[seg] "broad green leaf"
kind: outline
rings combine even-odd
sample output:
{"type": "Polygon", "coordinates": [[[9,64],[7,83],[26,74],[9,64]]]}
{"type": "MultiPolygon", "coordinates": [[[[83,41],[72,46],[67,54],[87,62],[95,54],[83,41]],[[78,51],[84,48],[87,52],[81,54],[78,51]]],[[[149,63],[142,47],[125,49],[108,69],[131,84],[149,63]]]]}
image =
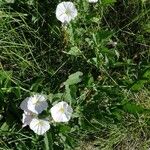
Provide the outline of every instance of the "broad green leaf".
{"type": "Polygon", "coordinates": [[[146,83],[146,80],[140,80],[136,82],[132,85],[131,90],[136,91],[138,91],[143,88],[145,83],[146,83]]]}
{"type": "Polygon", "coordinates": [[[71,127],[70,127],[66,125],[62,125],[64,124],[60,125],[60,130],[59,128],[60,133],[64,133],[62,134],[69,133],[71,131],[71,127]]]}
{"type": "Polygon", "coordinates": [[[72,47],[70,51],[66,53],[74,56],[78,56],[81,55],[81,52],[79,48],[75,46],[76,47],[72,47]]]}
{"type": "Polygon", "coordinates": [[[108,38],[111,38],[109,37],[113,34],[111,33],[113,32],[102,30],[100,31],[95,34],[93,34],[93,39],[96,44],[97,45],[101,44],[102,41],[108,38]]]}
{"type": "Polygon", "coordinates": [[[76,99],[76,95],[77,89],[75,85],[70,85],[72,86],[66,85],[65,88],[66,92],[65,97],[66,100],[71,101],[76,99]]]}
{"type": "Polygon", "coordinates": [[[124,110],[129,113],[134,114],[140,113],[144,112],[145,109],[143,107],[132,102],[127,102],[129,103],[126,103],[123,107],[124,110]]]}
{"type": "Polygon", "coordinates": [[[140,79],[133,84],[131,88],[133,91],[138,91],[144,87],[144,84],[150,81],[150,69],[147,69],[142,76],[142,79],[140,79]]]}
{"type": "Polygon", "coordinates": [[[150,69],[147,69],[143,75],[143,78],[148,78],[146,79],[150,80],[150,69]]]}
{"type": "Polygon", "coordinates": [[[78,83],[81,82],[81,77],[83,74],[83,73],[79,71],[75,73],[70,75],[67,80],[66,79],[65,85],[73,85],[78,83]]]}
{"type": "Polygon", "coordinates": [[[5,121],[0,128],[1,131],[8,131],[9,130],[9,126],[5,121]]]}

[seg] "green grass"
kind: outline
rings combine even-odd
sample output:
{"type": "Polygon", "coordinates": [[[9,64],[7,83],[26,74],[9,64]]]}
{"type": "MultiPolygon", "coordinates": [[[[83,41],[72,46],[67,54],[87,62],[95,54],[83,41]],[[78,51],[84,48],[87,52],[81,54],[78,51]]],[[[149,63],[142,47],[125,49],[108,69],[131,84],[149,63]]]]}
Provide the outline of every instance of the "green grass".
{"type": "Polygon", "coordinates": [[[32,0],[17,0],[13,3],[8,3],[3,0],[0,0],[0,99],[0,149],[5,150],[39,150],[43,149],[64,150],[68,150],[72,149],[77,150],[148,150],[150,146],[150,68],[150,5],[149,1],[139,0],[118,0],[116,3],[115,0],[102,0],[95,4],[89,4],[83,0],[73,1],[78,9],[78,15],[75,20],[70,23],[65,31],[61,24],[55,17],[55,10],[59,1],[44,0],[39,2],[32,0]],[[19,107],[20,103],[28,96],[35,92],[47,94],[50,105],[55,101],[63,99],[71,104],[74,110],[72,119],[66,124],[51,124],[51,128],[45,136],[37,136],[27,127],[23,129],[21,120],[23,111],[19,107]],[[81,82],[75,84],[65,88],[63,84],[68,78],[72,74],[79,71],[83,73],[81,82]],[[117,42],[116,46],[111,45],[110,40],[117,42]]]}

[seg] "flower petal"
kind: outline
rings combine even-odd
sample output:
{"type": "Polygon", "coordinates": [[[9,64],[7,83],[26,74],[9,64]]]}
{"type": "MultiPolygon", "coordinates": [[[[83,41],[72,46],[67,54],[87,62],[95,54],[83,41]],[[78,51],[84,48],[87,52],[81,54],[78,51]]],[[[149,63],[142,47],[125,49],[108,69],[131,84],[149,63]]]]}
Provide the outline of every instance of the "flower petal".
{"type": "Polygon", "coordinates": [[[28,111],[27,102],[28,104],[29,97],[26,98],[26,99],[21,102],[20,107],[22,110],[27,111],[28,111]]]}
{"type": "Polygon", "coordinates": [[[23,126],[21,127],[24,127],[30,124],[30,123],[33,118],[33,116],[31,112],[28,112],[24,111],[22,120],[23,126]]]}

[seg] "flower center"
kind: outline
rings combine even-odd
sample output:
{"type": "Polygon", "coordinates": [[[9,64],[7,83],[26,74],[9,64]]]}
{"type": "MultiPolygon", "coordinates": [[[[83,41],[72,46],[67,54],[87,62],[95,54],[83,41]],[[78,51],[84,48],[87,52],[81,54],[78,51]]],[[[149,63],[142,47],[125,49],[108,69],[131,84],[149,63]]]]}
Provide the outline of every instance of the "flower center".
{"type": "Polygon", "coordinates": [[[65,14],[66,12],[66,15],[70,16],[71,14],[71,10],[67,9],[66,8],[65,14]]]}
{"type": "Polygon", "coordinates": [[[43,126],[43,122],[41,121],[39,121],[38,125],[43,126]]]}
{"type": "Polygon", "coordinates": [[[38,99],[34,97],[33,96],[32,102],[33,104],[37,104],[38,103],[38,99]]]}
{"type": "Polygon", "coordinates": [[[59,110],[62,114],[63,113],[65,112],[64,108],[61,107],[59,110]]]}

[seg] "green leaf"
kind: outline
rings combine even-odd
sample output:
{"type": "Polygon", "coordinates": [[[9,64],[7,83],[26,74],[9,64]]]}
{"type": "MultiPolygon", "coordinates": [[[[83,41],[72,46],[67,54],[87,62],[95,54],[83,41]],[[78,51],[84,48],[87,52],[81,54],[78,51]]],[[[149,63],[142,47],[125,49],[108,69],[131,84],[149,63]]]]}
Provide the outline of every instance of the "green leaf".
{"type": "Polygon", "coordinates": [[[124,110],[129,113],[134,114],[140,113],[144,112],[145,109],[143,107],[132,102],[127,102],[123,107],[124,110]]]}
{"type": "Polygon", "coordinates": [[[150,69],[147,69],[143,75],[143,78],[148,78],[146,79],[150,80],[150,69]]]}
{"type": "Polygon", "coordinates": [[[53,94],[51,98],[51,101],[54,102],[63,98],[64,93],[56,93],[58,94],[53,94]]]}
{"type": "Polygon", "coordinates": [[[72,86],[66,85],[65,88],[66,92],[65,97],[66,100],[71,101],[76,99],[76,95],[77,89],[75,85],[70,85],[72,86]]]}
{"type": "Polygon", "coordinates": [[[81,77],[83,74],[83,73],[79,71],[75,73],[70,75],[67,80],[66,79],[65,85],[73,85],[78,83],[81,82],[81,77]]]}
{"type": "Polygon", "coordinates": [[[8,131],[9,129],[9,124],[8,126],[7,122],[4,122],[0,128],[1,131],[8,131]]]}
{"type": "Polygon", "coordinates": [[[21,96],[21,92],[20,87],[15,87],[11,89],[13,90],[12,91],[16,96],[17,97],[19,98],[21,96]]]}
{"type": "Polygon", "coordinates": [[[108,5],[112,4],[116,2],[116,0],[103,0],[101,1],[103,5],[108,5]]]}
{"type": "Polygon", "coordinates": [[[45,135],[44,140],[45,146],[45,150],[53,150],[53,144],[52,135],[50,131],[48,131],[45,135]]]}
{"type": "Polygon", "coordinates": [[[71,127],[70,127],[66,125],[62,125],[64,124],[60,125],[60,130],[59,128],[60,133],[66,134],[70,132],[71,131],[71,127]]]}
{"type": "Polygon", "coordinates": [[[32,85],[30,89],[32,91],[37,92],[40,86],[41,88],[42,86],[43,79],[40,79],[40,78],[36,80],[32,85]]]}
{"type": "Polygon", "coordinates": [[[143,88],[146,83],[150,81],[150,69],[147,69],[142,76],[142,78],[137,81],[132,85],[131,90],[136,91],[138,91],[143,88]]]}
{"type": "Polygon", "coordinates": [[[89,59],[87,62],[97,67],[98,67],[98,62],[97,58],[94,57],[94,58],[89,59]]]}
{"type": "Polygon", "coordinates": [[[14,0],[5,0],[6,3],[14,3],[14,0]]]}
{"type": "Polygon", "coordinates": [[[0,70],[0,86],[4,87],[5,88],[12,86],[11,85],[12,72],[10,71],[6,71],[0,70]]]}
{"type": "Polygon", "coordinates": [[[145,83],[146,83],[146,80],[140,80],[136,82],[132,85],[131,90],[136,91],[138,91],[143,88],[145,83]]]}
{"type": "Polygon", "coordinates": [[[67,54],[75,56],[80,56],[81,54],[81,52],[79,48],[75,46],[76,47],[72,47],[71,49],[67,54]]]}
{"type": "Polygon", "coordinates": [[[93,34],[93,39],[96,45],[99,44],[97,45],[101,44],[102,41],[106,39],[111,38],[109,37],[113,34],[111,33],[113,32],[102,30],[100,31],[95,34],[93,34]]]}
{"type": "Polygon", "coordinates": [[[94,17],[90,19],[92,20],[90,21],[97,23],[99,23],[100,19],[101,18],[94,17]]]}

